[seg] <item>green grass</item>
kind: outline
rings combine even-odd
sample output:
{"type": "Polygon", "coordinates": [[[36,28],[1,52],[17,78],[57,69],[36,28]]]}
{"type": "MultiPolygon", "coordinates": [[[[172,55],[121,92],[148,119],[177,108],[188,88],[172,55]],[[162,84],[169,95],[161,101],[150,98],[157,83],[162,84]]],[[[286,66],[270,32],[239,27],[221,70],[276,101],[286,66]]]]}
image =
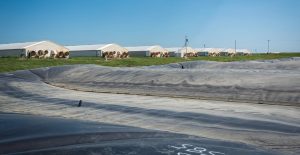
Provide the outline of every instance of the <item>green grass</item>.
{"type": "Polygon", "coordinates": [[[166,58],[161,58],[139,57],[133,57],[126,59],[118,59],[114,60],[106,61],[102,58],[96,57],[79,57],[67,59],[23,59],[11,57],[9,58],[0,58],[0,72],[8,72],[18,70],[30,69],[42,67],[55,66],[63,65],[80,64],[94,64],[106,66],[121,67],[145,66],[154,65],[159,65],[187,61],[203,60],[228,62],[233,61],[258,60],[274,59],[292,57],[300,57],[300,53],[282,53],[278,54],[254,54],[250,56],[246,56],[224,57],[199,57],[191,58],[187,59],[174,57],[166,58]]]}

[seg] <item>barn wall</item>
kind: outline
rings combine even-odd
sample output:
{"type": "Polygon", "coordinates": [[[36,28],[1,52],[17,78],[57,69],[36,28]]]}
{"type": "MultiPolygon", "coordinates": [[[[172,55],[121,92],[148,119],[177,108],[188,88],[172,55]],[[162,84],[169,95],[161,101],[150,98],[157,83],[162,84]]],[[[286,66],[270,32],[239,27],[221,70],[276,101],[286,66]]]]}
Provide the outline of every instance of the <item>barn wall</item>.
{"type": "Polygon", "coordinates": [[[174,52],[169,52],[170,57],[175,57],[176,55],[176,53],[174,52]]]}
{"type": "Polygon", "coordinates": [[[129,55],[132,56],[141,57],[150,56],[150,52],[148,51],[129,51],[129,55]]]}
{"type": "Polygon", "coordinates": [[[175,55],[175,57],[183,57],[183,53],[182,52],[180,53],[176,52],[175,55]]]}
{"type": "Polygon", "coordinates": [[[15,57],[19,57],[22,55],[20,54],[25,54],[24,51],[24,49],[10,49],[6,50],[0,50],[0,57],[6,57],[10,56],[15,57]]]}
{"type": "Polygon", "coordinates": [[[228,52],[220,52],[220,56],[228,56],[228,52]]]}
{"type": "Polygon", "coordinates": [[[237,57],[238,56],[241,56],[245,54],[242,52],[236,52],[237,57]]]}
{"type": "Polygon", "coordinates": [[[99,53],[96,53],[101,51],[93,50],[88,50],[84,51],[85,50],[81,51],[70,51],[70,57],[95,57],[103,55],[101,53],[97,54],[99,53]]]}
{"type": "Polygon", "coordinates": [[[172,51],[173,52],[169,52],[170,57],[183,57],[182,53],[180,53],[172,51]]]}
{"type": "Polygon", "coordinates": [[[208,52],[197,52],[198,56],[208,56],[208,52]]]}

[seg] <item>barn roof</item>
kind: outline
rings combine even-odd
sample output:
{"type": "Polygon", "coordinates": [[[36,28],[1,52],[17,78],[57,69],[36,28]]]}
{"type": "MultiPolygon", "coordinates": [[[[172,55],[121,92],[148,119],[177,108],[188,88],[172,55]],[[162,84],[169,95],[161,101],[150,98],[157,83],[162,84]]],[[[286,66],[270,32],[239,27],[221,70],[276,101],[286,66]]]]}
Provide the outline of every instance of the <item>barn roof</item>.
{"type": "Polygon", "coordinates": [[[252,53],[250,50],[246,49],[237,49],[237,52],[248,53],[252,53]]]}
{"type": "Polygon", "coordinates": [[[212,50],[214,48],[193,48],[198,52],[207,52],[212,50]]]}
{"type": "Polygon", "coordinates": [[[155,46],[139,46],[129,47],[124,47],[129,50],[127,51],[149,51],[156,47],[161,47],[157,45],[153,45],[155,46]]]}
{"type": "Polygon", "coordinates": [[[198,52],[202,52],[215,53],[218,52],[216,53],[223,52],[227,52],[225,48],[197,48],[195,50],[198,52]]]}
{"type": "MultiPolygon", "coordinates": [[[[235,49],[231,48],[196,48],[195,50],[199,52],[205,52],[203,51],[212,52],[217,52],[215,51],[219,52],[222,52],[235,53],[235,49]]],[[[251,51],[247,49],[236,49],[236,52],[251,53],[251,51]]]]}
{"type": "Polygon", "coordinates": [[[167,50],[171,52],[175,52],[179,51],[179,49],[183,48],[181,47],[173,47],[171,48],[166,48],[167,50]]]}
{"type": "Polygon", "coordinates": [[[70,46],[66,46],[66,48],[67,48],[71,51],[76,51],[91,50],[100,50],[108,46],[112,45],[114,44],[94,44],[92,45],[82,45],[70,46]]]}
{"type": "Polygon", "coordinates": [[[225,49],[224,51],[230,53],[236,53],[236,50],[232,48],[227,48],[229,49],[225,49]]]}
{"type": "Polygon", "coordinates": [[[31,46],[39,44],[44,42],[46,41],[41,41],[37,42],[32,42],[16,43],[4,44],[0,44],[0,50],[16,49],[24,49],[31,46]]]}
{"type": "MultiPolygon", "coordinates": [[[[183,51],[184,51],[185,47],[174,47],[170,48],[166,48],[167,50],[171,52],[179,53],[183,51]]],[[[187,47],[187,50],[190,51],[195,51],[193,48],[189,47],[187,47]]]]}

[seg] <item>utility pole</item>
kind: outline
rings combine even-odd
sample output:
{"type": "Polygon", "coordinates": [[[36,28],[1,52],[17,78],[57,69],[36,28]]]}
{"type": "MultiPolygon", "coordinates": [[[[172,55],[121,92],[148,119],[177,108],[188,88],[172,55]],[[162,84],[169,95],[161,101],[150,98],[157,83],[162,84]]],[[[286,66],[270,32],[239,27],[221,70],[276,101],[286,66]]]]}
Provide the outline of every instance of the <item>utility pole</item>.
{"type": "Polygon", "coordinates": [[[236,52],[236,39],[235,41],[235,54],[236,52]]]}
{"type": "Polygon", "coordinates": [[[270,43],[270,40],[266,40],[268,41],[268,55],[270,52],[270,45],[269,47],[270,43]]]}
{"type": "Polygon", "coordinates": [[[206,48],[206,45],[204,43],[203,47],[206,48]]]}

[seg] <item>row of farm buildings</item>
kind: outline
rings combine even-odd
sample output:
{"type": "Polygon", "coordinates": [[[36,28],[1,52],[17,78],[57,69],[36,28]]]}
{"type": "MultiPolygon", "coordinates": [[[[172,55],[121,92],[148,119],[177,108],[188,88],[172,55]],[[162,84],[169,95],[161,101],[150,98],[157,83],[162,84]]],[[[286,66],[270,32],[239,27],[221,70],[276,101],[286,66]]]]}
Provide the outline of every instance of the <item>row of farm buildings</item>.
{"type": "Polygon", "coordinates": [[[164,48],[159,45],[147,46],[143,46],[123,47],[117,44],[102,44],[86,45],[66,46],[60,45],[51,41],[40,41],[38,42],[15,43],[7,44],[0,44],[0,57],[17,56],[29,58],[58,58],[81,57],[85,56],[89,57],[93,56],[98,57],[103,57],[107,59],[116,58],[128,58],[129,56],[140,57],[186,57],[209,56],[227,56],[246,55],[250,55],[251,51],[244,49],[238,49],[212,48],[202,48],[182,47],[164,48]]]}

